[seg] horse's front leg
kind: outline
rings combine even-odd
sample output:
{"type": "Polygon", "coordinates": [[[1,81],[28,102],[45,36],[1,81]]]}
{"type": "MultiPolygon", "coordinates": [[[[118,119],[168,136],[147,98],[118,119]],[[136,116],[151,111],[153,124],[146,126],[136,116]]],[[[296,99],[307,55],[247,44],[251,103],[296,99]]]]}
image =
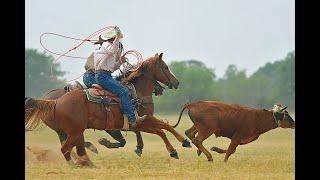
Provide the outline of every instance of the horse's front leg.
{"type": "Polygon", "coordinates": [[[170,132],[175,136],[177,140],[181,142],[183,147],[191,147],[191,145],[189,141],[181,135],[171,126],[167,123],[163,122],[159,122],[159,125],[156,127],[160,129],[165,129],[170,132]]]}
{"type": "Polygon", "coordinates": [[[169,141],[167,137],[166,136],[166,135],[162,129],[160,129],[152,127],[153,128],[147,127],[149,128],[141,128],[141,131],[149,133],[155,134],[161,137],[164,142],[166,146],[166,148],[170,154],[170,156],[174,158],[179,159],[178,154],[176,150],[169,141]]]}
{"type": "Polygon", "coordinates": [[[140,157],[142,153],[143,147],[144,146],[142,138],[141,133],[140,131],[134,131],[136,135],[137,143],[136,149],[134,150],[136,154],[140,157]]]}

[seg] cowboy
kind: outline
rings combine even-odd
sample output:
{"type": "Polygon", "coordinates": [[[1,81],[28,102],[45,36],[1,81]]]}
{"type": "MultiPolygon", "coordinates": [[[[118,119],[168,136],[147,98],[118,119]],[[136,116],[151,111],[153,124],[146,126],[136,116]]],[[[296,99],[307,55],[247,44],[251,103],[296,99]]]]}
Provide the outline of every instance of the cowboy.
{"type": "MultiPolygon", "coordinates": [[[[97,83],[95,81],[94,62],[94,53],[91,53],[87,60],[85,64],[85,69],[86,71],[83,76],[83,83],[89,88],[91,88],[93,84],[97,83]]],[[[122,76],[127,73],[132,69],[134,69],[137,65],[137,63],[135,62],[131,62],[128,60],[126,60],[118,69],[114,71],[111,75],[114,79],[116,79],[122,76]]],[[[121,50],[124,49],[120,41],[120,46],[121,50]]]]}
{"type": "Polygon", "coordinates": [[[121,101],[122,108],[125,116],[127,116],[130,128],[136,128],[137,122],[143,120],[138,116],[136,116],[132,102],[126,87],[112,77],[113,72],[120,67],[121,63],[120,64],[121,50],[121,44],[120,40],[123,36],[119,28],[115,27],[114,29],[110,31],[105,34],[99,36],[99,40],[94,44],[100,44],[100,47],[94,51],[93,56],[94,61],[95,77],[95,82],[100,85],[105,89],[115,94],[120,97],[121,101]],[[108,46],[102,46],[104,42],[108,42],[108,46]]]}

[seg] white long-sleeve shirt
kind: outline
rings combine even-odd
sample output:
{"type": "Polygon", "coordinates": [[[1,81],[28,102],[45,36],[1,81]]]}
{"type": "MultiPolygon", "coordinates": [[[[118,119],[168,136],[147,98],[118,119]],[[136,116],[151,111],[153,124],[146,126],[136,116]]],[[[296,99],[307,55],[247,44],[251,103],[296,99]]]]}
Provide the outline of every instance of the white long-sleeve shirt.
{"type": "Polygon", "coordinates": [[[118,59],[120,55],[119,54],[121,50],[120,47],[120,39],[117,37],[116,37],[112,44],[108,45],[107,47],[101,46],[97,49],[95,50],[93,55],[94,57],[94,69],[97,70],[104,70],[112,72],[119,68],[120,64],[120,63],[118,59]]]}

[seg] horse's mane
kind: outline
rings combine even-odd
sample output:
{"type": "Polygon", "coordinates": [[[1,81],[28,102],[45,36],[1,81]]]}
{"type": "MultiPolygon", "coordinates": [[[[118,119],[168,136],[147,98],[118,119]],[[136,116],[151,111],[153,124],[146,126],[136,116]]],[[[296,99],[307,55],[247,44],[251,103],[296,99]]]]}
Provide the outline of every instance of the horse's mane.
{"type": "Polygon", "coordinates": [[[151,62],[154,58],[155,57],[151,57],[143,61],[141,65],[137,70],[130,73],[126,79],[126,81],[131,82],[135,80],[142,75],[144,70],[146,69],[144,68],[148,65],[147,64],[151,63],[151,62]]]}

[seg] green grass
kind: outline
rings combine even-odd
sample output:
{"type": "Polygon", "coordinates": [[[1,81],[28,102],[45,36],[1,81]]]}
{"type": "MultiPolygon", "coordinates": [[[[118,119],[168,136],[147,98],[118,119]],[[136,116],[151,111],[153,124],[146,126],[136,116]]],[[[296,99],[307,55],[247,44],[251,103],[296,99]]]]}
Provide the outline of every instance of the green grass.
{"type": "MultiPolygon", "coordinates": [[[[294,174],[295,170],[294,163],[294,130],[290,129],[279,129],[272,130],[260,136],[258,140],[246,145],[238,146],[236,153],[232,155],[227,163],[223,162],[224,154],[218,154],[211,151],[213,158],[213,162],[208,162],[206,158],[203,154],[198,158],[195,147],[189,148],[183,148],[179,142],[169,133],[166,134],[173,146],[178,150],[180,160],[172,159],[169,155],[162,140],[158,136],[145,133],[142,133],[145,145],[142,157],[138,157],[133,151],[136,145],[136,141],[134,133],[128,132],[126,137],[127,143],[125,147],[120,149],[108,149],[97,143],[98,138],[105,137],[113,141],[109,135],[102,131],[86,130],[85,135],[85,139],[90,141],[95,144],[100,154],[87,153],[97,168],[79,168],[70,167],[65,161],[60,151],[60,144],[57,136],[49,127],[42,130],[33,132],[27,132],[25,141],[27,146],[37,146],[52,150],[57,156],[58,162],[43,162],[27,160],[25,164],[26,179],[133,179],[238,179],[294,179],[294,174]]],[[[227,148],[229,144],[230,140],[226,138],[217,138],[213,135],[204,142],[204,146],[208,149],[214,145],[223,148],[227,148]]],[[[178,127],[177,131],[184,135],[184,131],[192,125],[187,115],[183,117],[178,127]]],[[[178,116],[162,116],[160,117],[168,120],[172,126],[176,123],[178,116]]]]}

